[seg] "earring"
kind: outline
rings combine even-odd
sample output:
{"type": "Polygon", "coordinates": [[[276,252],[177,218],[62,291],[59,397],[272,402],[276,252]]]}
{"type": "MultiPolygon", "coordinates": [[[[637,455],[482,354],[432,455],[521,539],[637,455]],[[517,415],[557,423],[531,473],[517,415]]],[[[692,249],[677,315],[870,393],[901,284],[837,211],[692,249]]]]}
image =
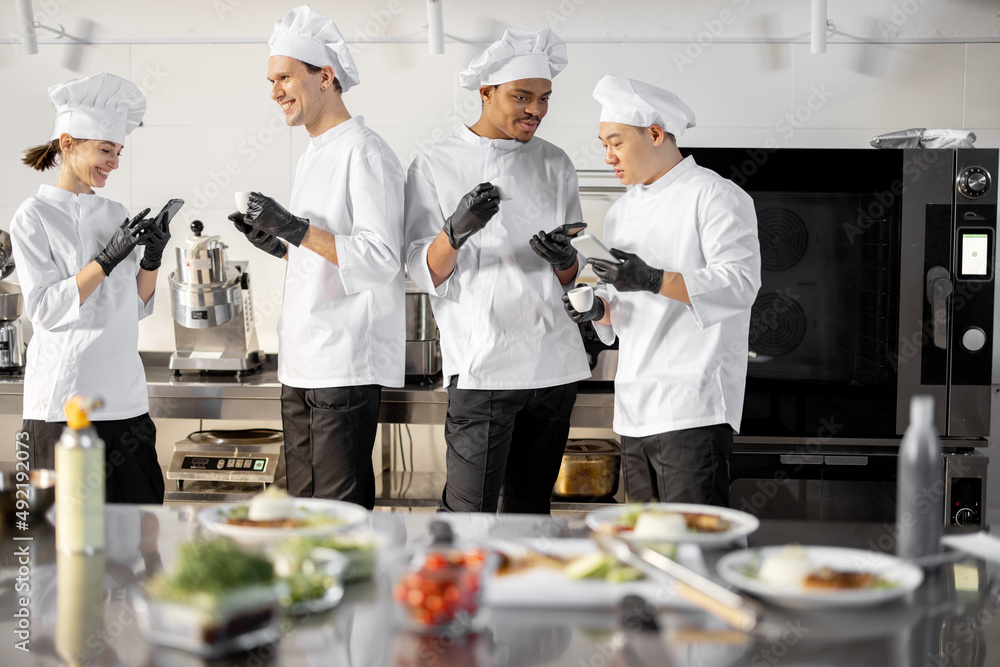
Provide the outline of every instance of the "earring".
{"type": "Polygon", "coordinates": [[[325,92],[326,88],[324,85],[322,88],[321,86],[321,92],[325,92]]]}

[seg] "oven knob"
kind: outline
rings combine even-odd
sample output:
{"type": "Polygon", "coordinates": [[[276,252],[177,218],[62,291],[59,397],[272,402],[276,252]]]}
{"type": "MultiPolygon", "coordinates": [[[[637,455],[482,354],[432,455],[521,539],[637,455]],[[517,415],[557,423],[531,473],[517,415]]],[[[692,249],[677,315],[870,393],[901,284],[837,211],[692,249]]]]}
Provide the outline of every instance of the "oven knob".
{"type": "Polygon", "coordinates": [[[977,198],[983,196],[989,190],[991,182],[990,174],[984,169],[980,167],[968,167],[959,176],[958,183],[960,191],[963,195],[969,198],[977,198]]]}
{"type": "Polygon", "coordinates": [[[962,336],[962,344],[965,349],[971,352],[976,352],[982,349],[986,342],[986,334],[980,327],[971,327],[964,332],[962,336]]]}
{"type": "Polygon", "coordinates": [[[956,525],[961,526],[975,525],[975,513],[971,509],[966,507],[961,509],[955,514],[954,519],[956,525]]]}

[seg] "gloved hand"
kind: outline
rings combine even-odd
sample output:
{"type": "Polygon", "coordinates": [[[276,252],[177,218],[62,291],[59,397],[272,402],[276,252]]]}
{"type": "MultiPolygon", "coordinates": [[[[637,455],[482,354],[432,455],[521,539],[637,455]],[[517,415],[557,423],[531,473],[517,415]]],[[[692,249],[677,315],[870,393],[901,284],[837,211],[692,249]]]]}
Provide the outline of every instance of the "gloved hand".
{"type": "Polygon", "coordinates": [[[287,252],[287,246],[280,240],[276,237],[263,231],[255,231],[252,225],[246,223],[244,214],[238,212],[234,212],[227,217],[232,221],[237,229],[246,236],[251,243],[258,248],[280,259],[284,257],[287,252]]]}
{"type": "Polygon", "coordinates": [[[654,293],[658,293],[661,285],[663,274],[661,270],[651,267],[635,254],[612,248],[610,252],[622,262],[616,264],[605,260],[589,258],[588,262],[592,264],[595,274],[604,281],[612,284],[620,291],[640,291],[645,290],[654,293]]]}
{"type": "MultiPolygon", "coordinates": [[[[605,311],[604,301],[595,294],[593,304],[589,310],[583,313],[576,310],[571,303],[568,294],[564,293],[561,297],[568,314],[575,323],[582,323],[599,320],[604,317],[605,311]]],[[[578,283],[575,287],[580,287],[585,286],[585,283],[578,283]]]]}
{"type": "Polygon", "coordinates": [[[251,192],[244,222],[252,225],[255,231],[282,238],[298,247],[310,226],[309,220],[295,216],[271,198],[256,192],[251,192]]]}
{"type": "Polygon", "coordinates": [[[459,249],[469,237],[483,228],[498,211],[500,194],[498,190],[490,183],[482,183],[462,197],[454,213],[445,221],[444,230],[448,236],[452,248],[459,249]]]}
{"type": "Polygon", "coordinates": [[[165,213],[157,217],[148,228],[149,234],[145,242],[144,254],[140,262],[140,268],[149,271],[154,271],[160,268],[163,252],[171,236],[169,228],[169,219],[165,213]]]}
{"type": "Polygon", "coordinates": [[[564,224],[547,233],[541,231],[532,237],[529,243],[534,252],[547,261],[558,271],[571,269],[577,260],[577,251],[570,243],[570,239],[576,236],[586,228],[586,222],[564,224]],[[575,230],[571,234],[569,230],[575,230]]]}
{"type": "Polygon", "coordinates": [[[130,254],[135,247],[144,242],[149,235],[152,221],[144,219],[151,209],[147,208],[130,220],[126,219],[123,223],[115,232],[111,239],[103,250],[99,252],[95,259],[101,267],[107,277],[113,269],[130,254]]]}

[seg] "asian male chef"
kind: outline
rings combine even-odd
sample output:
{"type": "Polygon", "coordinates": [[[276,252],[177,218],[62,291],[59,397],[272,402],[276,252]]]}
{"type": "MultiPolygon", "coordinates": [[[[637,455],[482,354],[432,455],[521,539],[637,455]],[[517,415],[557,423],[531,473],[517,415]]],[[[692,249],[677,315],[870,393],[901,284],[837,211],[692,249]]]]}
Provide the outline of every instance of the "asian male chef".
{"type": "Polygon", "coordinates": [[[278,326],[279,352],[278,358],[288,489],[292,496],[343,499],[372,509],[375,491],[372,461],[382,386],[402,387],[404,368],[404,287],[401,255],[403,236],[403,171],[394,154],[382,138],[349,113],[341,96],[359,82],[358,71],[340,31],[329,18],[302,4],[276,23],[269,41],[268,77],[272,98],[281,108],[288,126],[305,126],[310,144],[298,161],[288,210],[270,197],[252,192],[246,216],[234,212],[230,218],[256,247],[287,261],[282,311],[278,326]]]}
{"type": "Polygon", "coordinates": [[[571,227],[582,228],[577,176],[567,153],[534,135],[547,111],[553,79],[567,64],[565,43],[548,29],[533,33],[512,29],[474,58],[460,76],[461,86],[478,92],[483,105],[479,120],[422,151],[409,167],[406,185],[407,264],[411,280],[428,292],[440,334],[448,405],[445,430],[447,479],[443,495],[443,510],[461,511],[549,513],[551,491],[558,473],[579,381],[590,374],[578,328],[562,312],[560,297],[578,273],[579,261],[569,242],[571,227]]]}
{"type": "Polygon", "coordinates": [[[569,316],[577,322],[592,321],[604,343],[619,338],[619,358],[615,381],[614,430],[622,436],[627,496],[633,501],[689,502],[727,506],[729,501],[729,466],[734,434],[740,426],[747,368],[750,309],[760,285],[760,257],[755,210],[751,198],[732,182],[680,155],[675,140],[696,123],[694,113],[673,93],[640,81],[609,75],[601,79],[592,95],[602,106],[599,137],[619,181],[630,188],[607,212],[603,239],[621,263],[589,259],[601,280],[592,309],[580,314],[564,299],[569,316]]]}

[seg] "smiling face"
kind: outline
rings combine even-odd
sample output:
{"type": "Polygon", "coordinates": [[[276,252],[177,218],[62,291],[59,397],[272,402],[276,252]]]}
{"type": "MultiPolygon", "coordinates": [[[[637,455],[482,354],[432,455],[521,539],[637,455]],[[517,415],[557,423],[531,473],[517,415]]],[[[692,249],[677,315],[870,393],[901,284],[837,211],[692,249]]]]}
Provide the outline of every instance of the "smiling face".
{"type": "Polygon", "coordinates": [[[286,56],[271,56],[268,61],[268,69],[267,78],[271,85],[271,98],[277,102],[281,108],[287,125],[292,126],[304,125],[311,134],[315,135],[311,128],[315,128],[321,124],[323,115],[323,107],[321,87],[328,85],[325,81],[327,74],[332,81],[332,69],[328,66],[312,74],[302,61],[286,56]]]}
{"type": "Polygon", "coordinates": [[[651,184],[682,159],[671,136],[657,125],[646,128],[617,123],[601,122],[599,136],[601,143],[605,150],[605,162],[614,168],[616,176],[623,185],[651,184]]]}
{"type": "Polygon", "coordinates": [[[484,86],[479,89],[483,102],[483,110],[480,119],[472,128],[478,135],[493,139],[515,139],[524,143],[531,139],[548,110],[548,104],[551,93],[551,81],[547,79],[535,78],[512,81],[495,86],[484,86]]]}
{"type": "Polygon", "coordinates": [[[60,138],[62,167],[57,185],[78,194],[90,194],[94,188],[104,188],[111,172],[119,167],[119,158],[123,149],[122,145],[111,141],[75,139],[65,132],[60,138]]]}

